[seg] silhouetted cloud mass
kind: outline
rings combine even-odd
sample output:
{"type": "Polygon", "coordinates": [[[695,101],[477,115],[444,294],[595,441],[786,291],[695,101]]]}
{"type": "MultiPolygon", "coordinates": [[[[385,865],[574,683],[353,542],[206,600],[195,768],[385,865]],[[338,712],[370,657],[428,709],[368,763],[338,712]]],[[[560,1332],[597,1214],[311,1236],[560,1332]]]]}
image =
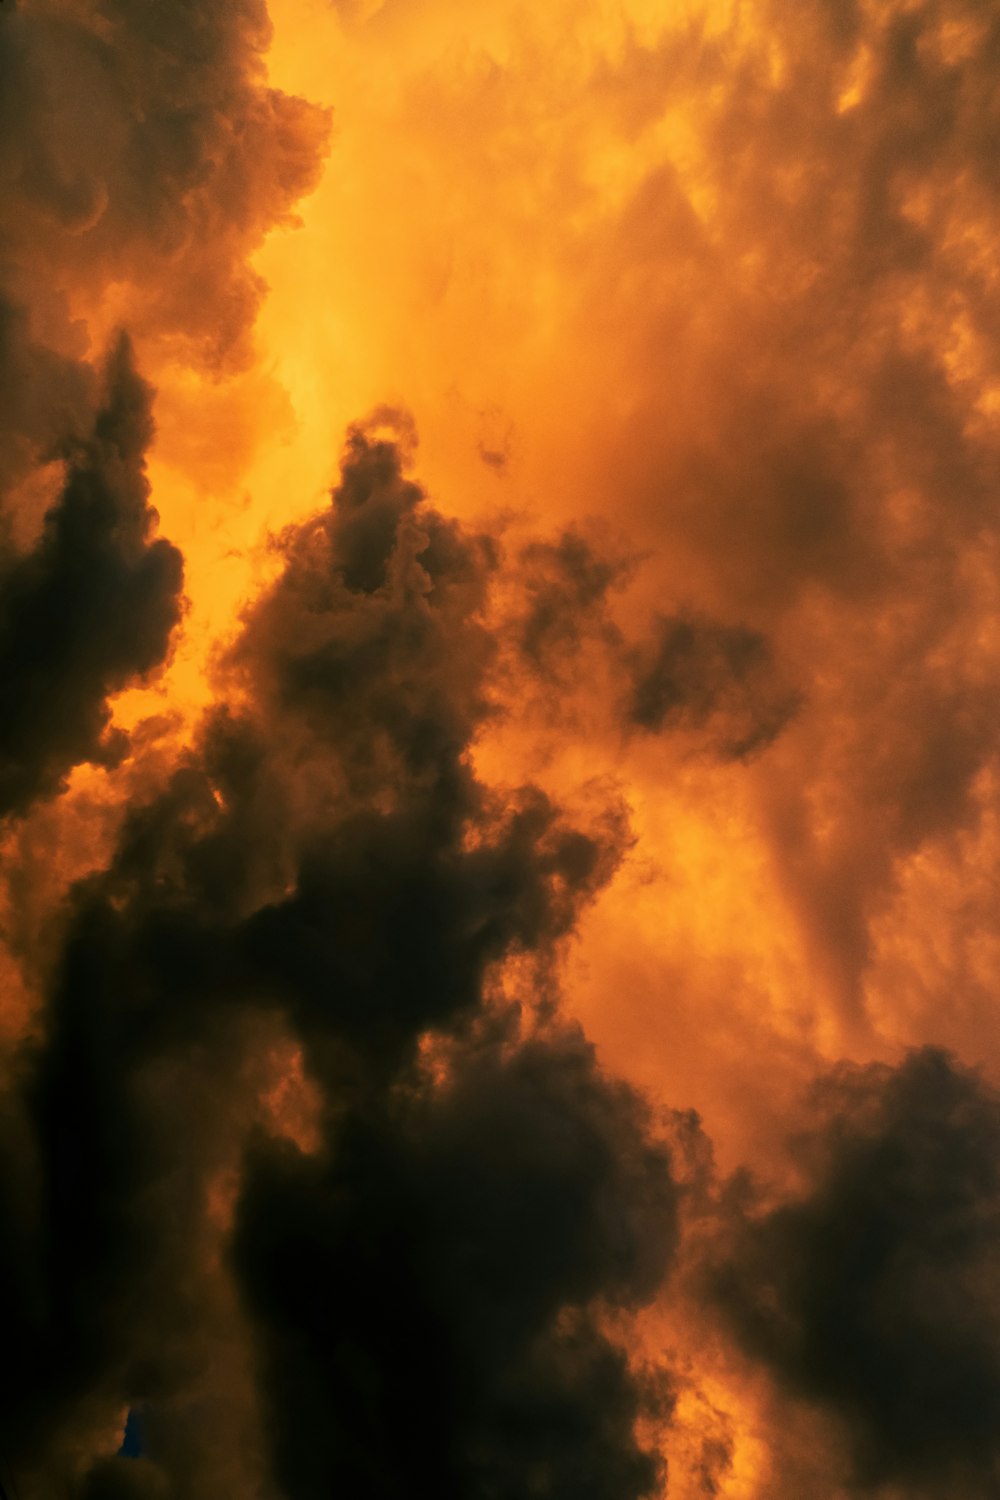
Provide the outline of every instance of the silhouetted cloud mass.
{"type": "Polygon", "coordinates": [[[15,300],[31,307],[48,337],[73,340],[66,317],[65,298],[101,299],[111,288],[131,331],[170,338],[184,357],[217,365],[244,360],[264,284],[247,259],[271,227],[293,219],[293,205],[315,184],[330,128],[326,112],[267,84],[264,58],[272,31],[264,0],[230,0],[203,4],[180,0],[167,10],[129,0],[102,0],[90,7],[5,4],[0,15],[0,53],[6,85],[0,108],[0,176],[6,185],[0,215],[2,278],[15,300]]]}
{"type": "Polygon", "coordinates": [[[89,360],[87,318],[169,348],[176,357],[217,370],[246,362],[263,284],[247,259],[271,227],[292,220],[292,206],[316,181],[329,127],[326,112],[267,85],[263,62],[271,26],[264,3],[177,4],[168,11],[124,0],[103,0],[95,6],[0,6],[0,183],[0,678],[0,818],[53,791],[71,766],[87,760],[113,761],[125,744],[120,734],[107,738],[107,696],[162,663],[179,609],[181,557],[154,533],[143,461],[152,436],[151,393],[134,370],[129,338],[118,338],[103,378],[89,360]]]}
{"type": "Polygon", "coordinates": [[[757,631],[686,615],[661,619],[652,644],[631,653],[633,684],[628,710],[632,722],[649,732],[694,731],[714,753],[728,759],[745,759],[763,749],[777,737],[799,705],[799,696],[783,683],[768,640],[757,631]]]}
{"type": "Polygon", "coordinates": [[[158,666],[166,655],[170,633],[179,618],[182,560],[176,548],[150,535],[155,519],[144,469],[145,452],[152,434],[151,392],[134,370],[128,341],[123,338],[110,358],[105,375],[106,392],[87,438],[66,446],[63,492],[44,517],[40,538],[26,553],[11,552],[0,564],[0,815],[23,811],[36,796],[54,791],[69,768],[84,761],[112,761],[127,743],[122,734],[109,733],[108,695],[158,666]]]}
{"type": "Polygon", "coordinates": [[[813,1500],[996,1500],[1000,1492],[1000,1122],[995,871],[1000,854],[998,201],[1000,16],[979,0],[760,0],[756,7],[597,0],[287,4],[275,49],[263,0],[0,0],[0,1482],[28,1500],[411,1500],[653,1500],[813,1500]],[[311,515],[332,427],[383,393],[414,402],[440,507],[415,479],[416,420],[388,405],[348,429],[338,479],[311,515]],[[271,237],[321,179],[331,114],[276,86],[305,78],[344,96],[336,153],[297,250],[271,237]],[[146,698],[118,696],[141,684],[164,699],[128,736],[146,698]]]}
{"type": "Polygon", "coordinates": [[[468,766],[468,741],[486,709],[489,638],[476,614],[493,569],[491,548],[426,506],[391,439],[354,428],[330,510],[282,537],[285,572],[250,612],[229,663],[239,707],[212,711],[198,745],[161,794],[128,815],[111,868],[79,885],[40,1043],[8,1097],[0,1191],[16,1233],[4,1240],[3,1313],[7,1336],[0,1447],[24,1479],[67,1494],[81,1444],[99,1461],[83,1471],[81,1496],[172,1493],[205,1497],[252,1475],[298,1500],[344,1485],[391,1496],[434,1485],[455,1494],[638,1497],[655,1491],[661,1459],[636,1438],[636,1419],[670,1414],[669,1382],[634,1371],[607,1318],[650,1300],[670,1267],[678,1231],[670,1159],[637,1095],[603,1075],[586,1040],[552,1008],[552,962],[580,907],[614,870],[624,830],[613,815],[598,829],[577,828],[538,790],[487,791],[468,766]],[[299,1049],[316,1104],[314,1150],[275,1137],[259,1099],[269,1046],[299,1049]],[[144,1460],[114,1458],[127,1406],[143,1407],[144,1460]],[[235,1187],[232,1249],[205,1196],[229,1172],[235,1187]],[[528,966],[516,995],[497,987],[506,959],[528,966]],[[229,1379],[230,1360],[243,1365],[243,1388],[229,1379]]]}
{"type": "Polygon", "coordinates": [[[940,1051],[929,1048],[911,1053],[899,1067],[842,1065],[815,1086],[809,1127],[795,1143],[805,1181],[793,1198],[749,1217],[739,1232],[737,1250],[716,1280],[716,1296],[747,1351],[770,1368],[787,1392],[828,1409],[840,1421],[859,1488],[898,1484],[904,1494],[989,1496],[995,1492],[1000,1408],[1000,1308],[996,1292],[1000,1215],[1000,1095],[979,1076],[940,1051]]]}

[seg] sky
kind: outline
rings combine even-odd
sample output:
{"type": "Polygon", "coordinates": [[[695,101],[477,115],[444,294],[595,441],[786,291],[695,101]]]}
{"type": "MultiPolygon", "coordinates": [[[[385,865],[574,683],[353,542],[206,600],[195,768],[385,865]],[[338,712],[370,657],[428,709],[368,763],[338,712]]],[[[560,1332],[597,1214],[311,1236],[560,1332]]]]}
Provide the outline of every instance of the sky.
{"type": "Polygon", "coordinates": [[[1000,948],[1000,508],[1000,12],[978,0],[618,0],[3,0],[0,4],[0,1428],[0,1487],[15,1500],[410,1500],[994,1500],[1000,1489],[1000,948]]]}

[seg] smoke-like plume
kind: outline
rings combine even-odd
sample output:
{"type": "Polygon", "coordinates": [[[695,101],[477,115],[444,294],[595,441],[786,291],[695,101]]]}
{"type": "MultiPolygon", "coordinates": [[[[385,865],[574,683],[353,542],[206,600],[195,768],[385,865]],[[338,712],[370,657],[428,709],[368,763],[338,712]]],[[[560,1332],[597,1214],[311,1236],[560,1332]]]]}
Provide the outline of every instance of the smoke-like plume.
{"type": "Polygon", "coordinates": [[[148,1410],[146,1462],[169,1494],[218,1493],[221,1442],[235,1483],[276,1483],[294,1498],[344,1484],[392,1495],[435,1484],[460,1493],[625,1495],[651,1494],[661,1460],[635,1439],[636,1418],[669,1408],[668,1388],[634,1374],[606,1319],[653,1297],[677,1242],[675,1195],[667,1147],[654,1143],[640,1099],[604,1076],[578,1030],[551,1014],[546,979],[580,906],[615,869],[617,825],[577,829],[537,790],[490,791],[468,767],[469,738],[485,711],[490,649],[480,617],[492,567],[491,549],[430,509],[402,471],[395,443],[355,429],[330,511],[283,537],[284,573],[251,612],[230,661],[240,705],[210,715],[198,746],[161,796],[129,814],[110,870],[82,884],[51,989],[44,1040],[9,1100],[6,1214],[18,1227],[3,1275],[9,1356],[0,1447],[25,1482],[60,1494],[79,1472],[87,1496],[99,1492],[119,1439],[114,1418],[130,1405],[148,1410]],[[299,1052],[314,1101],[314,1143],[268,1140],[261,1044],[299,1052]],[[212,1184],[231,1174],[237,1198],[231,1260],[219,1262],[228,1222],[212,1217],[212,1184]],[[521,990],[498,989],[506,962],[530,959],[521,990]],[[246,1363],[243,1393],[227,1382],[235,1357],[246,1363]]]}
{"type": "Polygon", "coordinates": [[[308,1500],[341,1490],[394,1498],[435,1490],[459,1500],[848,1500],[985,1500],[997,1492],[997,944],[1000,378],[996,292],[999,20],[977,0],[710,0],[454,4],[452,0],[209,0],[0,0],[0,1331],[0,1487],[50,1500],[308,1500]]]}
{"type": "Polygon", "coordinates": [[[714,1272],[714,1295],[747,1351],[770,1367],[786,1393],[835,1415],[856,1485],[866,1493],[889,1484],[905,1495],[992,1495],[999,1461],[997,1415],[1000,1398],[1000,1326],[995,1287],[998,1249],[1000,1096],[978,1076],[935,1049],[911,1053],[899,1067],[839,1068],[815,1086],[807,1129],[796,1143],[804,1181],[791,1199],[752,1213],[740,1226],[729,1260],[714,1272]]]}
{"type": "Polygon", "coordinates": [[[77,352],[82,332],[65,315],[126,322],[135,336],[154,336],[177,343],[186,357],[217,363],[247,357],[251,324],[264,287],[247,260],[272,226],[290,220],[295,202],[315,183],[328,128],[325,112],[266,84],[264,59],[271,27],[263,0],[203,4],[145,5],[132,0],[32,0],[6,5],[0,18],[0,50],[6,82],[0,114],[0,170],[5,188],[0,220],[2,283],[34,315],[40,339],[77,352]]]}
{"type": "Polygon", "coordinates": [[[11,552],[0,566],[0,816],[24,810],[36,796],[52,792],[70,768],[85,761],[109,763],[124,751],[124,735],[109,732],[108,696],[164,661],[171,631],[179,619],[182,558],[175,547],[149,535],[157,517],[150,504],[143,459],[152,434],[151,392],[134,371],[129,343],[123,337],[107,364],[106,392],[88,437],[65,448],[62,493],[45,514],[40,537],[25,553],[11,552]]]}

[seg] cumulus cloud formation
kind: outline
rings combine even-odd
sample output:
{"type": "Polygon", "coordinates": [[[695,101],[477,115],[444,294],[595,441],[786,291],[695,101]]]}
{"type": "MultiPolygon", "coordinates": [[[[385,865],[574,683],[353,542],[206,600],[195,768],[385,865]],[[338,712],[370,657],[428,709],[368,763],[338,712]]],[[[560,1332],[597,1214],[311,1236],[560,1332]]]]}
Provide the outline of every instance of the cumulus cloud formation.
{"type": "Polygon", "coordinates": [[[897,872],[945,830],[976,823],[976,781],[994,762],[997,726],[988,682],[995,670],[992,569],[998,535],[991,511],[1000,473],[993,407],[1000,364],[986,284],[998,204],[985,161],[996,140],[995,110],[984,102],[996,47],[995,23],[977,4],[778,5],[768,6],[740,38],[705,23],[697,47],[688,31],[639,48],[614,77],[617,89],[652,121],[664,100],[648,84],[650,73],[697,110],[698,129],[654,215],[649,176],[612,232],[623,235],[633,213],[656,230],[657,254],[637,281],[635,253],[615,238],[614,325],[637,330],[651,317],[670,353],[674,384],[668,396],[657,387],[645,343],[620,357],[649,372],[613,455],[651,527],[700,579],[701,606],[763,630],[815,705],[776,759],[766,795],[768,843],[845,1016],[860,1016],[872,954],[871,921],[891,900],[897,872]],[[681,232],[689,204],[698,207],[698,229],[681,232]]]}
{"type": "MultiPolygon", "coordinates": [[[[12,531],[17,510],[30,510],[25,500],[16,508],[10,503],[10,490],[48,462],[54,461],[67,442],[82,435],[90,418],[95,376],[88,366],[33,341],[27,311],[5,296],[0,301],[0,378],[3,394],[0,476],[5,501],[0,517],[4,545],[14,545],[20,538],[12,531]]],[[[24,518],[29,535],[36,518],[29,514],[24,518]]]]}
{"type": "Polygon", "coordinates": [[[634,1437],[637,1417],[669,1400],[666,1388],[645,1388],[629,1371],[626,1353],[604,1334],[594,1299],[628,1307],[651,1295],[662,1276],[673,1242],[672,1192],[666,1158],[644,1140],[634,1097],[602,1080],[582,1040],[571,1035],[515,1046],[505,1058],[500,1044],[475,1049],[454,1082],[432,1096],[398,1101],[387,1118],[379,1107],[339,1122],[336,1153],[326,1167],[271,1159],[255,1164],[237,1231],[237,1256],[263,1336],[278,1474],[288,1495],[307,1495],[343,1483],[401,1496],[426,1483],[458,1494],[647,1495],[658,1488],[660,1462],[634,1437]]]}
{"type": "Polygon", "coordinates": [[[70,768],[84,761],[111,761],[124,750],[124,736],[109,733],[108,695],[162,663],[180,610],[182,559],[175,546],[150,536],[155,520],[144,470],[145,451],[151,436],[151,392],[134,370],[129,343],[123,338],[109,359],[105,377],[106,391],[87,438],[65,446],[62,494],[45,514],[39,539],[25,553],[11,553],[0,564],[0,814],[22,812],[34,798],[54,790],[70,768]]]}
{"type": "Polygon", "coordinates": [[[95,314],[109,297],[115,319],[126,319],[133,332],[181,340],[187,357],[217,362],[246,356],[249,331],[263,288],[247,259],[271,227],[290,218],[295,203],[315,182],[329,127],[324,111],[268,85],[263,60],[271,32],[266,6],[258,0],[228,4],[151,6],[116,0],[87,5],[71,0],[32,0],[5,6],[0,19],[0,49],[7,81],[0,117],[0,178],[6,183],[0,222],[5,285],[35,310],[39,323],[67,342],[75,331],[58,325],[59,299],[77,314],[95,314]]]}
{"type": "MultiPolygon", "coordinates": [[[[990,291],[998,201],[986,164],[996,143],[992,87],[996,23],[972,0],[890,4],[775,3],[740,17],[727,5],[688,4],[667,16],[638,0],[618,9],[568,0],[527,21],[500,3],[478,22],[439,6],[385,7],[352,29],[338,56],[372,82],[343,140],[350,190],[331,173],[320,193],[346,302],[328,326],[350,330],[336,358],[384,389],[412,390],[415,415],[441,470],[472,482],[480,433],[471,415],[460,454],[459,413],[501,408],[520,437],[504,478],[504,502],[563,530],[596,515],[627,532],[627,554],[643,559],[619,622],[633,641],[679,611],[765,637],[785,690],[808,698],[754,769],[754,804],[746,814],[804,948],[802,967],[852,1045],[895,1009],[892,995],[872,992],[877,932],[903,877],[937,839],[977,827],[994,755],[995,614],[998,356],[990,291]],[[405,232],[389,240],[377,231],[387,181],[405,232]],[[362,339],[365,319],[381,330],[376,353],[362,339]],[[366,197],[364,162],[378,163],[366,197]]],[[[290,264],[275,304],[291,316],[302,294],[290,264]]],[[[773,723],[770,700],[762,723],[720,736],[738,746],[773,723]]]]}
{"type": "Polygon", "coordinates": [[[609,701],[610,719],[627,736],[635,732],[685,739],[697,755],[726,760],[749,760],[777,739],[800,705],[802,694],[790,685],[788,668],[778,661],[771,641],[761,632],[681,610],[670,616],[657,614],[639,639],[632,638],[615,619],[614,603],[645,560],[622,555],[606,540],[589,539],[576,530],[567,530],[554,541],[534,539],[518,550],[506,582],[510,630],[517,659],[564,715],[572,698],[593,698],[595,679],[600,681],[609,701]]]}
{"type": "Polygon", "coordinates": [[[57,1500],[312,1500],[339,1490],[389,1497],[439,1491],[460,1500],[848,1500],[988,1500],[999,1484],[997,943],[1000,393],[995,286],[1000,22],[974,0],[770,0],[759,4],[585,0],[320,4],[255,0],[9,0],[0,6],[0,934],[0,1486],[57,1500]]]}
{"type": "Polygon", "coordinates": [[[294,202],[315,182],[328,128],[325,113],[266,84],[263,55],[271,31],[263,4],[171,7],[79,3],[7,4],[0,13],[0,55],[5,82],[0,112],[0,381],[4,395],[0,427],[0,621],[3,692],[0,815],[20,811],[83,760],[112,760],[123,748],[121,737],[102,738],[110,720],[106,698],[164,661],[178,612],[181,566],[179,552],[157,539],[143,463],[153,435],[152,394],[135,372],[130,340],[112,332],[125,320],[132,336],[164,342],[186,360],[217,366],[248,359],[252,321],[264,286],[247,259],[270,227],[289,220],[294,202]],[[106,337],[114,348],[103,376],[95,370],[106,337]]]}
{"type": "Polygon", "coordinates": [[[63,953],[53,973],[42,1041],[8,1089],[3,1194],[18,1236],[6,1242],[3,1283],[10,1358],[0,1449],[23,1480],[54,1493],[217,1493],[219,1485],[276,1484],[291,1497],[346,1483],[402,1494],[426,1480],[463,1493],[649,1495],[662,1461],[635,1437],[638,1417],[669,1414],[669,1384],[635,1373],[607,1318],[651,1299],[669,1269],[678,1235],[670,1158],[637,1094],[606,1077],[578,1029],[554,1016],[549,988],[558,944],[618,860],[614,817],[598,830],[576,828],[533,788],[493,793],[472,775],[466,756],[490,659],[477,615],[491,567],[490,549],[425,505],[390,439],[354,429],[330,510],[283,538],[284,573],[252,610],[230,662],[240,706],[211,714],[198,747],[160,795],[128,815],[111,868],[77,888],[63,953]],[[262,1105],[270,1054],[299,1048],[316,1112],[311,1150],[289,1142],[262,1105]],[[144,1462],[115,1458],[122,1411],[144,1409],[144,1462]],[[505,959],[529,964],[517,994],[496,988],[505,959]],[[230,1209],[212,1210],[229,1173],[230,1209]]]}
{"type": "Polygon", "coordinates": [[[995,1289],[1000,1203],[997,1145],[1000,1097],[982,1078],[942,1052],[928,1048],[910,1054],[900,1066],[841,1067],[817,1084],[798,1152],[805,1180],[792,1199],[752,1214],[741,1226],[733,1258],[716,1273],[715,1295],[747,1351],[770,1367],[790,1395],[826,1408],[839,1419],[858,1488],[867,1491],[891,1484],[907,1495],[992,1495],[998,1470],[997,1411],[1000,1394],[1000,1327],[995,1289]]]}

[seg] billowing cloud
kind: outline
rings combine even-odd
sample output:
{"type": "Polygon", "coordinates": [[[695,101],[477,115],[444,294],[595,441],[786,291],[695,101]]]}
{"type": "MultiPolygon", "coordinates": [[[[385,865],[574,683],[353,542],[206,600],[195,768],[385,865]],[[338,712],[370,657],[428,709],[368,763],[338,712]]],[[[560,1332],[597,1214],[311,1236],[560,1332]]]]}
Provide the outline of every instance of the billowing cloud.
{"type": "Polygon", "coordinates": [[[226,4],[178,4],[168,12],[126,0],[103,0],[96,6],[58,2],[6,5],[0,20],[0,49],[7,81],[0,119],[0,175],[5,185],[0,227],[4,285],[37,316],[41,338],[79,343],[81,331],[60,320],[65,314],[127,322],[135,337],[149,334],[181,342],[185,357],[218,363],[247,356],[251,325],[264,286],[247,261],[270,227],[290,219],[295,202],[315,183],[329,128],[325,112],[267,85],[264,58],[271,30],[266,7],[257,0],[226,4]]]}
{"type": "MultiPolygon", "coordinates": [[[[331,33],[330,56],[369,81],[362,92],[344,86],[343,178],[330,173],[315,204],[316,267],[333,266],[344,297],[310,342],[295,335],[288,365],[338,390],[346,365],[359,388],[400,394],[414,408],[438,490],[466,511],[479,498],[577,536],[594,516],[624,531],[626,555],[643,558],[615,616],[630,640],[648,639],[658,617],[690,616],[764,638],[785,690],[807,699],[737,791],[756,858],[782,893],[758,925],[794,931],[820,1025],[853,1048],[880,1025],[902,1040],[919,1041],[874,975],[877,939],[899,885],[935,841],[962,827],[974,838],[993,755],[997,536],[991,507],[999,476],[994,414],[1000,370],[989,291],[998,202],[986,164],[997,125],[990,95],[996,27],[975,3],[769,5],[750,16],[724,4],[656,9],[638,0],[618,9],[571,0],[529,20],[502,3],[466,19],[445,5],[389,6],[331,33]],[[478,458],[480,412],[502,410],[517,438],[498,493],[478,458]],[[387,182],[401,233],[380,233],[387,182]]],[[[273,340],[302,306],[301,266],[274,255],[273,340]]],[[[636,745],[627,777],[643,783],[637,800],[682,798],[658,781],[636,745]]],[[[721,736],[737,746],[772,723],[770,700],[763,721],[721,736]]],[[[683,815],[713,821],[700,789],[683,815]]],[[[301,42],[308,28],[297,14],[289,29],[301,42]]]]}
{"type": "Polygon", "coordinates": [[[0,1393],[0,1480],[57,1499],[307,1500],[338,1487],[401,1496],[417,1485],[464,1497],[673,1497],[935,1500],[996,1490],[995,1204],[998,778],[998,358],[995,289],[998,23],[974,0],[682,0],[583,0],[318,4],[233,0],[160,8],[127,0],[10,0],[0,7],[0,736],[2,1060],[0,1313],[11,1353],[0,1393]],[[347,428],[341,475],[326,498],[332,442],[347,428]]]}
{"type": "Polygon", "coordinates": [[[22,811],[37,795],[51,792],[73,765],[120,755],[122,736],[103,738],[110,720],[107,697],[162,664],[179,611],[180,557],[158,538],[143,464],[153,435],[152,396],[134,371],[130,343],[115,332],[126,321],[131,338],[213,368],[248,360],[253,319],[264,286],[248,259],[269,229],[290,219],[293,204],[315,181],[328,129],[324,112],[267,85],[263,59],[270,26],[262,5],[182,6],[167,14],[110,0],[96,7],[70,3],[6,5],[0,14],[0,56],[6,81],[0,112],[0,323],[0,379],[5,393],[0,428],[0,540],[3,546],[0,651],[4,677],[0,812],[22,811]],[[94,372],[95,353],[107,339],[117,348],[103,377],[94,372]]]}
{"type": "Polygon", "coordinates": [[[672,1192],[666,1158],[644,1140],[634,1097],[602,1079],[582,1039],[568,1034],[503,1050],[496,1042],[461,1058],[456,1080],[430,1096],[397,1099],[389,1114],[372,1102],[338,1122],[328,1164],[261,1160],[252,1173],[237,1232],[237,1257],[262,1328],[279,1479],[290,1496],[348,1483],[404,1495],[415,1482],[463,1494],[646,1495],[657,1489],[659,1462],[635,1440],[635,1423],[645,1409],[670,1402],[666,1389],[644,1387],[628,1370],[627,1355],[604,1334],[594,1300],[627,1307],[653,1293],[673,1245],[672,1192]]]}
{"type": "Polygon", "coordinates": [[[997,1413],[1000,1400],[1000,1325],[995,1291],[1000,1200],[997,1143],[1000,1126],[1000,1096],[982,1078],[935,1049],[912,1052],[900,1066],[841,1067],[817,1083],[796,1153],[803,1180],[790,1198],[749,1212],[728,1262],[716,1272],[715,1295],[746,1351],[770,1368],[786,1393],[833,1413],[840,1425],[856,1484],[864,1491],[892,1484],[903,1495],[991,1495],[997,1469],[997,1413]]]}
{"type": "Polygon", "coordinates": [[[629,559],[611,555],[609,549],[600,549],[577,531],[567,530],[555,541],[532,540],[523,547],[517,560],[517,573],[524,600],[515,623],[517,646],[537,673],[563,680],[579,673],[581,647],[588,635],[595,635],[611,651],[618,647],[620,636],[608,614],[609,596],[624,583],[632,566],[629,559]]]}
{"type": "Polygon", "coordinates": [[[584,1037],[553,1011],[553,961],[582,904],[609,878],[620,852],[621,827],[613,812],[599,829],[575,827],[537,790],[486,788],[468,767],[469,738],[487,708],[488,643],[480,616],[492,567],[492,550],[426,505],[390,437],[355,427],[329,511],[283,537],[284,572],[250,612],[228,665],[236,701],[210,715],[199,744],[162,794],[128,814],[111,868],[79,886],[37,1045],[9,1093],[3,1196],[19,1234],[7,1240],[2,1284],[11,1360],[0,1448],[24,1482],[89,1495],[137,1485],[196,1496],[272,1478],[289,1497],[348,1482],[403,1493],[419,1478],[466,1492],[649,1495],[662,1461],[636,1437],[636,1420],[669,1416],[669,1382],[635,1372],[611,1322],[653,1297],[676,1251],[676,1195],[668,1152],[638,1095],[605,1077],[584,1037]],[[278,1139],[264,1103],[276,1064],[298,1048],[315,1110],[311,1148],[278,1139]],[[145,1464],[112,1463],[126,1407],[144,1410],[145,1464]]]}
{"type": "Polygon", "coordinates": [[[779,734],[798,706],[797,695],[782,683],[768,641],[759,632],[681,615],[661,620],[652,648],[635,650],[632,657],[633,685],[627,712],[633,723],[648,731],[695,731],[716,754],[742,760],[767,746],[779,734]]]}
{"type": "Polygon", "coordinates": [[[507,614],[504,623],[514,648],[513,677],[518,678],[518,663],[528,666],[519,676],[521,693],[536,684],[550,717],[569,718],[572,705],[592,708],[598,682],[606,699],[606,719],[625,739],[636,733],[674,738],[702,757],[749,761],[777,738],[800,706],[802,694],[794,689],[769,639],[762,632],[679,609],[671,615],[656,614],[641,638],[632,639],[615,617],[616,601],[648,560],[628,556],[606,539],[591,538],[569,529],[553,541],[532,540],[517,549],[504,572],[507,614]]]}
{"type": "Polygon", "coordinates": [[[106,391],[87,437],[64,445],[62,492],[45,514],[40,536],[25,553],[10,551],[0,570],[0,816],[23,811],[35,797],[52,792],[70,768],[85,761],[110,762],[124,751],[124,736],[109,732],[108,695],[158,666],[166,656],[170,634],[179,617],[182,562],[178,549],[151,535],[155,520],[143,463],[152,431],[150,390],[134,371],[129,343],[122,338],[109,361],[105,377],[106,391]]]}

